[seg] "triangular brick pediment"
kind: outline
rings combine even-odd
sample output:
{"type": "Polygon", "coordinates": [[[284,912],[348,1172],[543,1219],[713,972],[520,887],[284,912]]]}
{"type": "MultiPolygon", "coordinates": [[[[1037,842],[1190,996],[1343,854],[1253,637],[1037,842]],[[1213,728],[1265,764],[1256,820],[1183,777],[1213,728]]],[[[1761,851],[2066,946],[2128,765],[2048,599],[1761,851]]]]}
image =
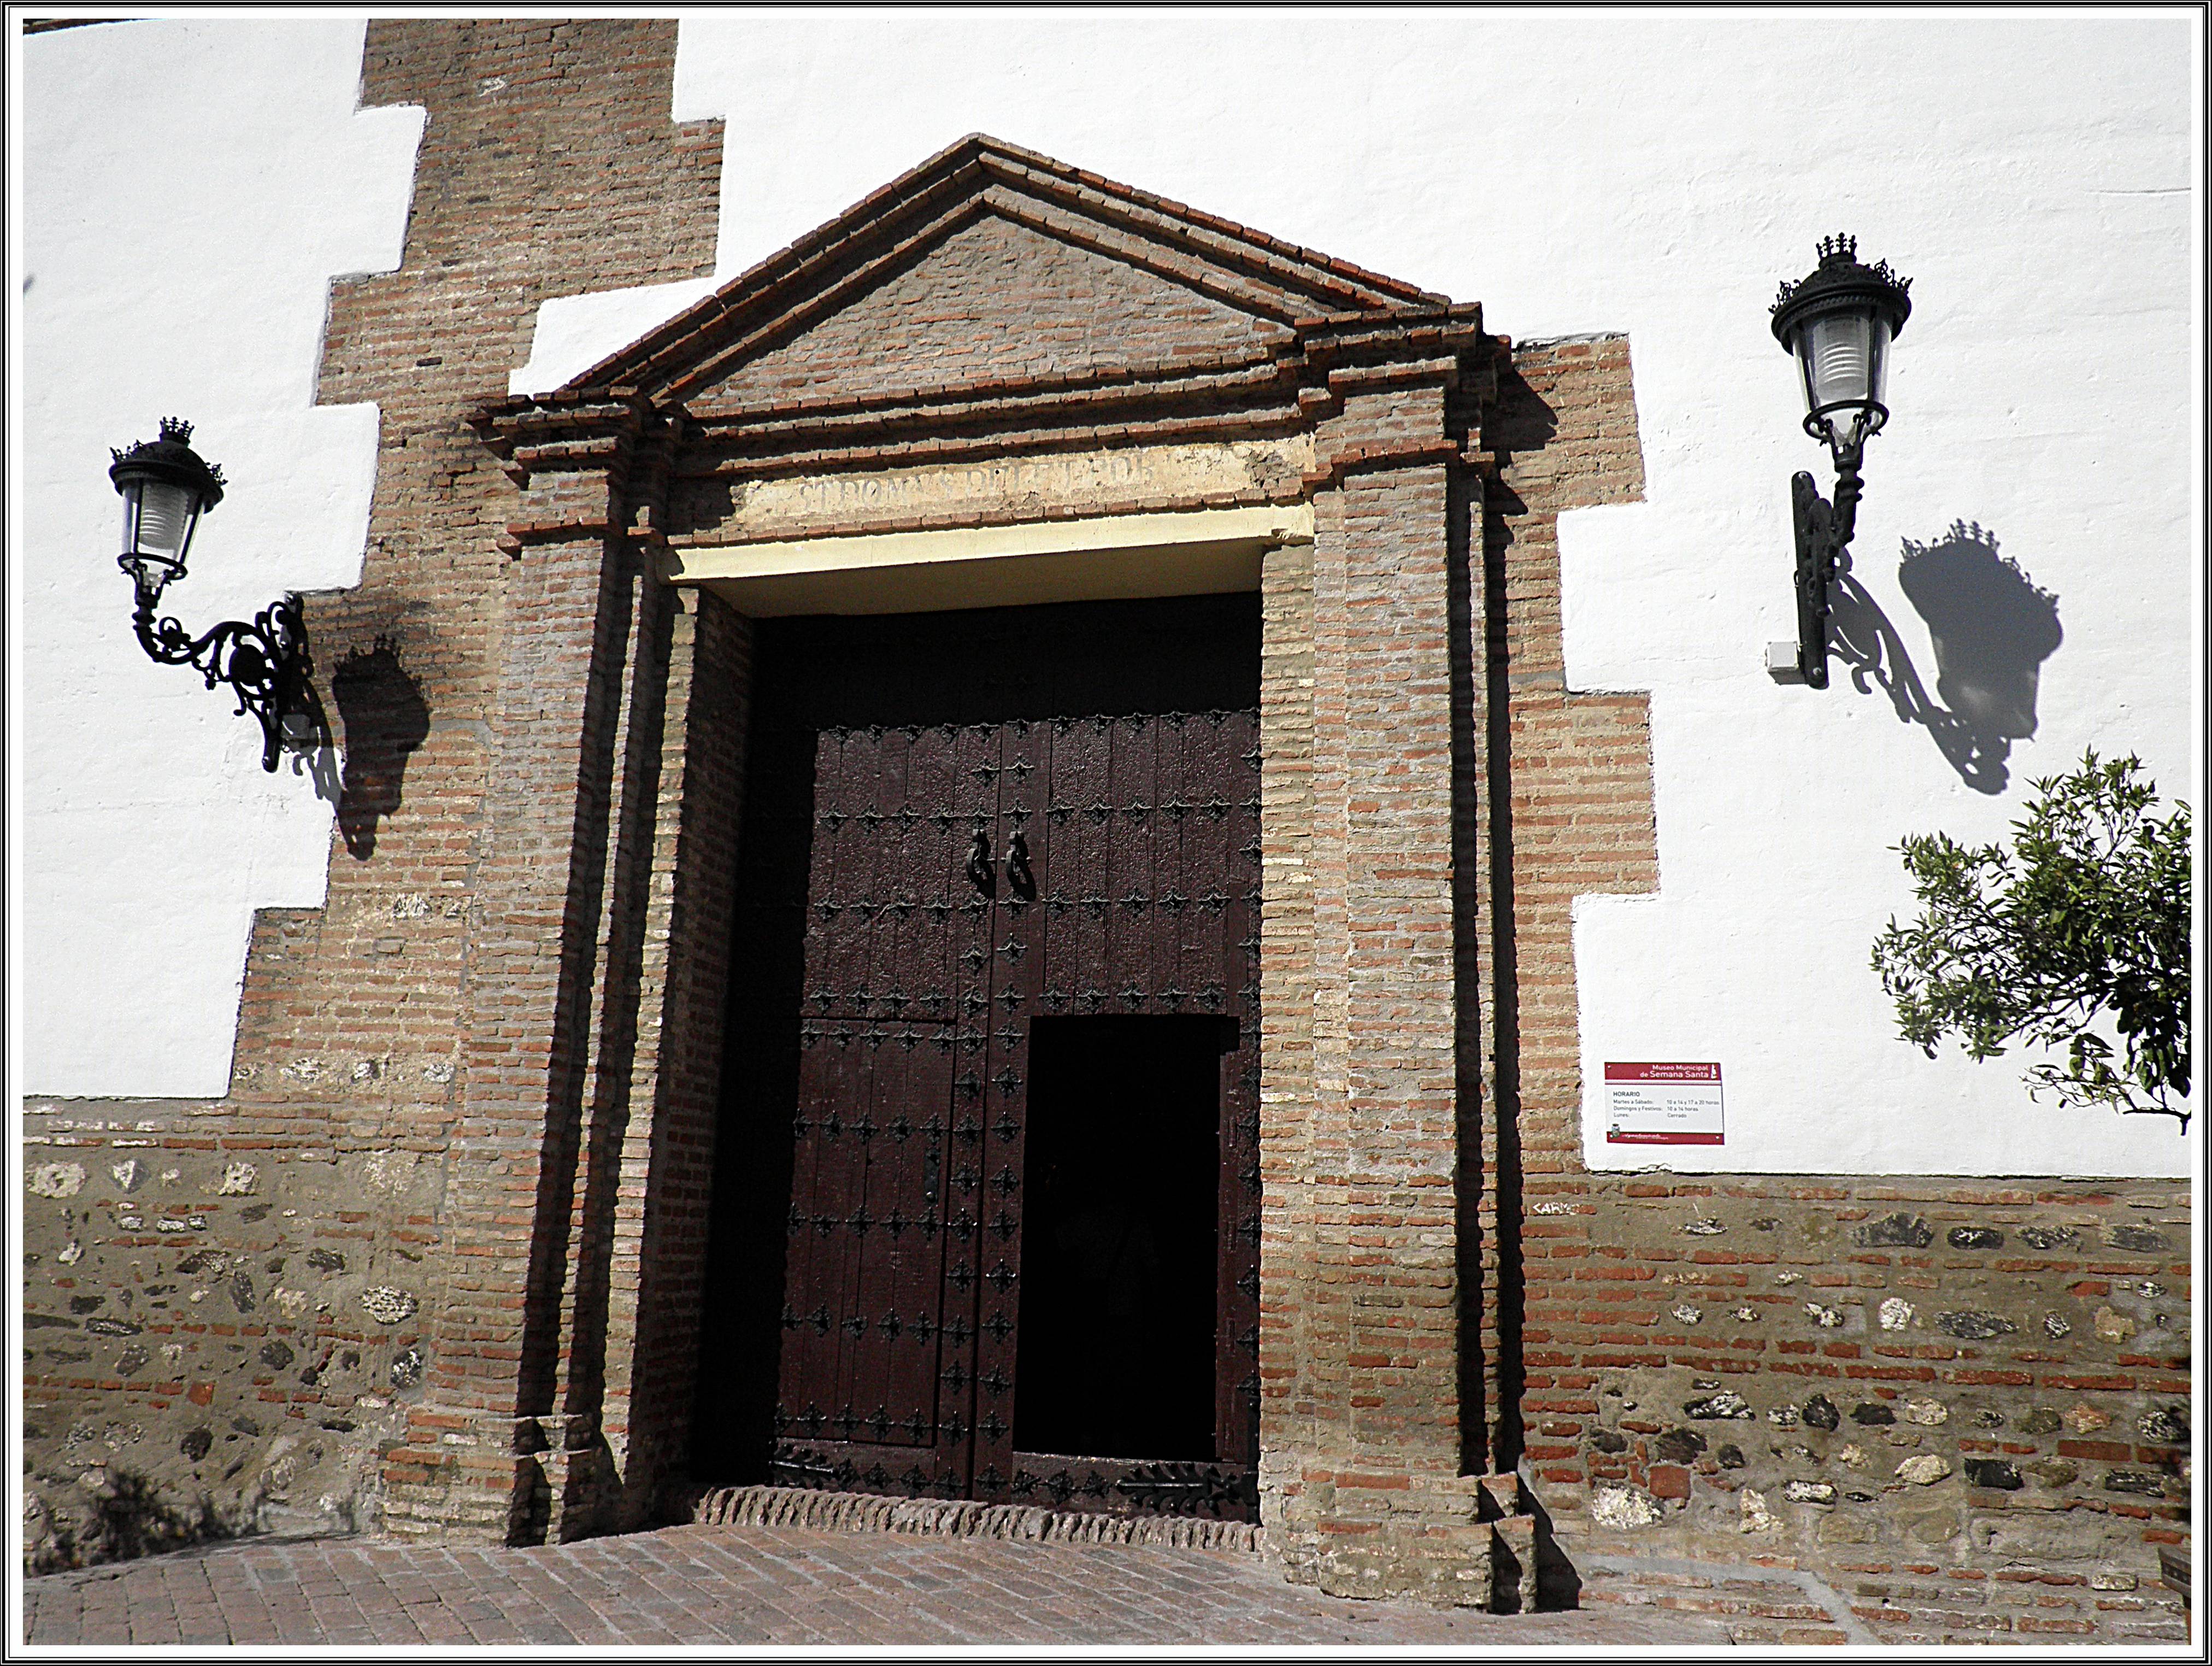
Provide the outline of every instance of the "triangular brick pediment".
{"type": "Polygon", "coordinates": [[[1297,325],[1434,312],[1444,298],[987,137],[974,136],[946,149],[566,386],[566,397],[619,388],[696,410],[830,402],[1074,380],[1262,360],[1287,345],[1297,325]]]}
{"type": "Polygon", "coordinates": [[[908,388],[968,386],[1047,376],[1079,375],[1181,356],[1218,359],[1258,349],[1286,330],[1166,276],[1075,244],[994,213],[984,213],[949,232],[911,262],[800,333],[738,364],[731,374],[693,394],[693,404],[868,397],[908,388]]]}

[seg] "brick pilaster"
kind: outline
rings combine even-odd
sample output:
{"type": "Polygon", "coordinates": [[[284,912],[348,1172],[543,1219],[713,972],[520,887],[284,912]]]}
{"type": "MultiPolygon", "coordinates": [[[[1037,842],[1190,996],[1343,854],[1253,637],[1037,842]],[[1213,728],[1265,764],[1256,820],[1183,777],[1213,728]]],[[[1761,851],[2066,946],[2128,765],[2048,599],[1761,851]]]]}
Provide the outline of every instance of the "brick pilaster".
{"type": "Polygon", "coordinates": [[[665,684],[648,896],[644,903],[635,1055],[613,1201],[605,1311],[602,1434],[620,1491],[611,1504],[615,1526],[632,1529],[651,1519],[659,1492],[685,1468],[702,1323],[729,947],[750,692],[750,622],[706,592],[660,592],[666,609],[665,684]]]}
{"type": "Polygon", "coordinates": [[[532,446],[518,513],[507,538],[506,609],[511,625],[501,639],[483,858],[477,866],[460,1113],[450,1148],[446,1201],[451,1271],[434,1322],[425,1402],[410,1414],[408,1444],[387,1468],[393,1523],[483,1529],[503,1517],[508,1538],[541,1537],[566,1481],[567,1451],[588,1449],[598,1431],[562,1426],[562,1312],[570,1294],[576,1176],[591,1087],[592,993],[602,980],[609,833],[617,812],[617,745],[633,619],[635,558],[621,534],[620,494],[638,419],[630,407],[616,404],[517,419],[532,446]]]}
{"type": "Polygon", "coordinates": [[[1292,1402],[1308,1408],[1300,1453],[1273,1467],[1273,1520],[1291,1574],[1342,1593],[1488,1600],[1488,1530],[1476,1527],[1479,1487],[1462,1474],[1459,1231],[1461,1031],[1456,964],[1451,458],[1443,394],[1454,367],[1332,376],[1338,409],[1316,430],[1316,461],[1327,478],[1315,500],[1310,885],[1313,930],[1313,1088],[1299,1175],[1283,1189],[1300,1201],[1305,1334],[1292,1402]]]}

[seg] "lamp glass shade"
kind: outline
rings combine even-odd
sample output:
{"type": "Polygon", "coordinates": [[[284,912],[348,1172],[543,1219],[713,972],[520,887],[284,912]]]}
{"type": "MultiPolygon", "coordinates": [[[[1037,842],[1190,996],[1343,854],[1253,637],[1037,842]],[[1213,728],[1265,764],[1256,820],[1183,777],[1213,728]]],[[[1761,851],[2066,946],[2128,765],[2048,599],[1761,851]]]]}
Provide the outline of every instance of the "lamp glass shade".
{"type": "Polygon", "coordinates": [[[1885,416],[1886,372],[1892,332],[1889,321],[1871,309],[1833,312],[1807,320],[1795,333],[1808,415],[1825,424],[1834,444],[1845,444],[1853,426],[1863,421],[1866,433],[1878,428],[1885,416]]]}
{"type": "Polygon", "coordinates": [[[185,485],[142,476],[126,482],[123,494],[125,504],[124,556],[126,560],[167,569],[169,577],[182,575],[186,553],[202,507],[198,494],[185,485]]]}

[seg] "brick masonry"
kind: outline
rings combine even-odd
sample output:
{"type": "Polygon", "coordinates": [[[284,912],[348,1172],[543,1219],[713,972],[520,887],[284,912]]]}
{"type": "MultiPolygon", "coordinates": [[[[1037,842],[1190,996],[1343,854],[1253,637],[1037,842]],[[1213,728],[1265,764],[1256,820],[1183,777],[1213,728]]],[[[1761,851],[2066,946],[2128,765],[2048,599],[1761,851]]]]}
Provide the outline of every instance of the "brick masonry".
{"type": "MultiPolygon", "coordinates": [[[[1500,928],[1504,1022],[1493,1031],[1500,1116],[1518,1145],[1519,1209],[1508,1211],[1507,1369],[1522,1371],[1521,1467],[1572,1558],[1743,1562],[1812,1571],[1844,1596],[1871,1639],[1898,1641],[2185,1639],[2179,1596],[2158,1588],[2157,1547],[2185,1540],[2190,1490],[2188,1311],[2193,1231],[2185,1183],[1591,1173],[1583,1168],[1571,909],[1575,894],[1655,889],[1648,714],[1642,696],[1568,693],[1560,661],[1556,517],[1563,510],[1641,496],[1627,342],[1616,338],[1517,348],[1482,433],[1498,468],[1488,497],[1492,676],[1492,737],[1511,749],[1499,837],[1510,846],[1510,934],[1500,928]]],[[[1680,1580],[1655,1573],[1674,1607],[1701,1602],[1680,1580]]]]}
{"type": "Polygon", "coordinates": [[[795,341],[769,347],[704,394],[707,402],[801,398],[808,393],[856,398],[922,383],[952,385],[1118,368],[1132,362],[1174,355],[1193,359],[1220,356],[1249,348],[1263,335],[1257,319],[1164,277],[993,215],[965,225],[928,249],[927,258],[869,289],[865,302],[827,316],[795,341]]]}
{"type": "Polygon", "coordinates": [[[572,1544],[520,1548],[410,1546],[343,1541],[256,1542],[27,1581],[22,1606],[28,1643],[100,1651],[155,1645],[205,1649],[241,1645],[358,1652],[394,1646],[449,1652],[479,1647],[646,1650],[741,1645],[845,1651],[987,1645],[1216,1647],[1304,1645],[1597,1648],[1729,1644],[1734,1627],[1699,1617],[1622,1609],[1510,1617],[1407,1602],[1341,1602],[1286,1584],[1249,1553],[1042,1535],[1002,1539],[827,1523],[687,1526],[572,1544]]]}
{"type": "MultiPolygon", "coordinates": [[[[1001,145],[955,146],[557,397],[503,398],[542,299],[692,275],[711,265],[718,131],[666,122],[674,27],[661,21],[377,21],[369,30],[364,98],[430,107],[403,266],[334,290],[321,396],[381,405],[380,466],[363,584],[310,606],[321,700],[346,752],[326,906],[258,919],[227,1100],[33,1105],[26,1371],[33,1566],[64,1567],[252,1525],[318,1524],[538,1542],[653,1521],[685,1475],[717,1102],[732,853],[741,818],[750,637],[734,611],[653,576],[665,540],[714,539],[752,479],[1162,442],[1310,437],[1313,466],[1218,500],[1312,502],[1315,540],[1272,550],[1263,565],[1261,1517],[1289,1577],[1346,1594],[1488,1598],[1498,1472],[1517,1467],[1557,1545],[1590,1566],[1756,1562],[1828,1582],[1881,1638],[2168,1636],[2179,1621],[2150,1586],[2156,1546],[2179,1538],[2187,1490],[2187,1189],[2175,1185],[1594,1175],[1582,1168],[1571,900],[1657,885],[1648,702],[1565,687],[1556,519],[1643,491],[1627,341],[1509,344],[1481,334],[1480,313],[1001,145]]],[[[1101,497],[1089,513],[1211,505],[1101,497]]]]}
{"type": "MultiPolygon", "coordinates": [[[[529,693],[501,680],[515,567],[495,546],[515,491],[466,420],[526,356],[537,306],[556,295],[697,276],[713,264],[720,125],[668,123],[676,27],[665,21],[374,20],[367,31],[362,101],[428,108],[400,268],[333,285],[319,397],[380,405],[378,476],[362,585],[307,602],[319,701],[345,756],[325,906],[258,915],[246,965],[231,1094],[224,1101],[33,1104],[28,1163],[84,1170],[67,1196],[33,1197],[29,1307],[52,1320],[27,1335],[27,1435],[41,1510],[27,1545],[33,1562],[99,1559],[242,1523],[374,1519],[383,1512],[384,1459],[438,1389],[431,1333],[453,1276],[449,1158],[465,1141],[470,964],[483,930],[488,792],[502,710],[529,693]]],[[[504,1319],[466,1344],[506,1349],[504,1319]]]]}

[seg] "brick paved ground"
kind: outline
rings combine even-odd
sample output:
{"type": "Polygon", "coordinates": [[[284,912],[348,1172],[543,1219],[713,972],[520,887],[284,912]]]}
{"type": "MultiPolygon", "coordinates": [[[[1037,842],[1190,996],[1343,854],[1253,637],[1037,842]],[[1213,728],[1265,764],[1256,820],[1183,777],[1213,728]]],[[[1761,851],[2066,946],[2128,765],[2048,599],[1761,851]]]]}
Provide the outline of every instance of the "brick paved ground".
{"type": "Polygon", "coordinates": [[[26,1582],[26,1623],[32,1645],[343,1645],[851,1644],[1429,1644],[1571,1645],[1727,1645],[1727,1628],[1699,1616],[1610,1609],[1512,1617],[1333,1599],[1293,1587],[1250,1554],[1142,1547],[1043,1544],[792,1529],[684,1526],[560,1547],[509,1549],[411,1547],[352,1540],[246,1543],[42,1578],[26,1582]]]}

